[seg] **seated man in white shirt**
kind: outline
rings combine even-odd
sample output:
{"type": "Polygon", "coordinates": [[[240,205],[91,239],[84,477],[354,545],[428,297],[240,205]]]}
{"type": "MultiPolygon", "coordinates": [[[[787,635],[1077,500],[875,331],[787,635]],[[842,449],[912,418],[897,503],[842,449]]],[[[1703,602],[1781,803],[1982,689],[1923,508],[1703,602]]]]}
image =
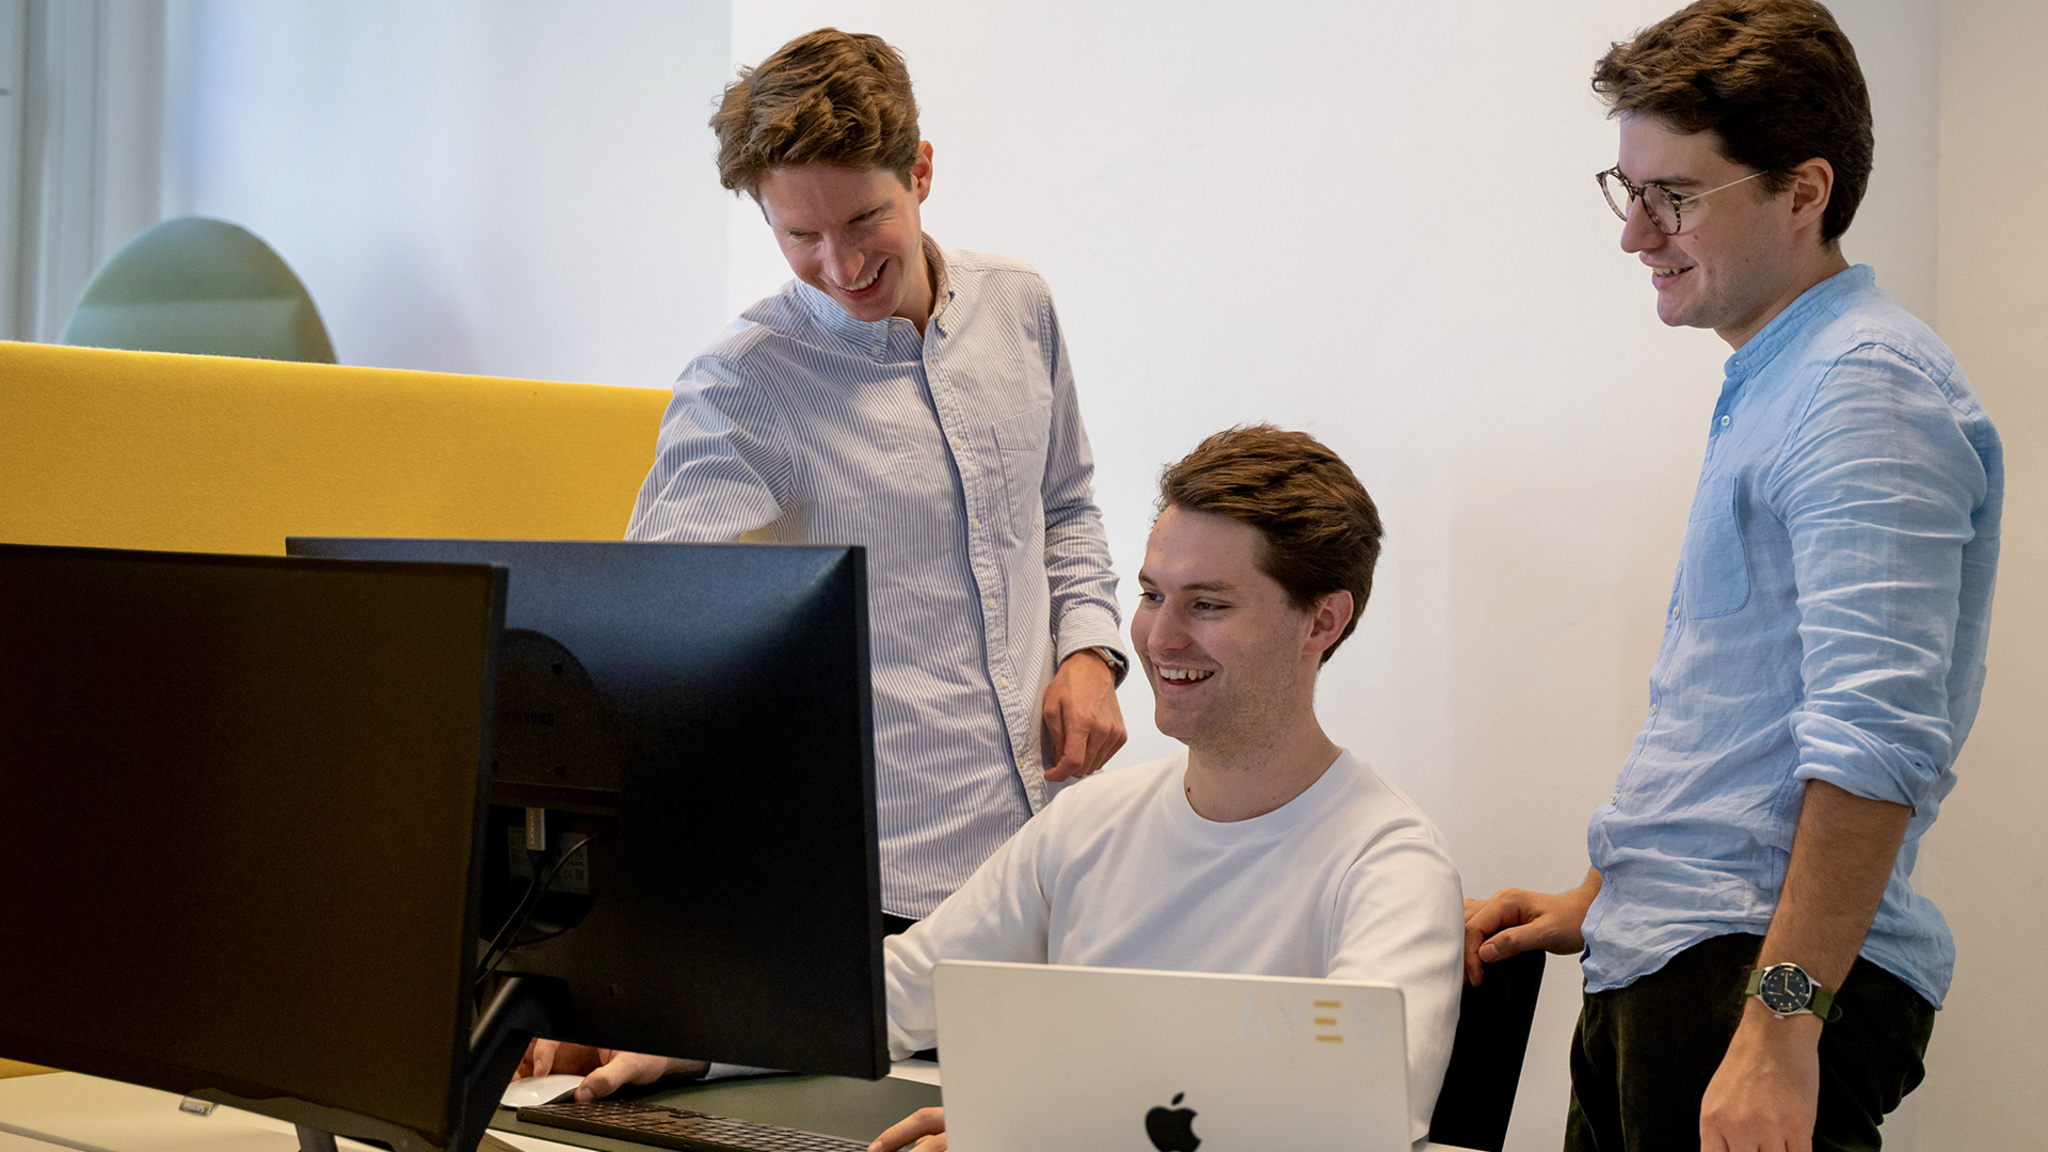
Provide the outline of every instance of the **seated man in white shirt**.
{"type": "MultiPolygon", "coordinates": [[[[1185,754],[1088,778],[1057,796],[921,923],[885,942],[890,1046],[897,1059],[937,1043],[930,973],[942,959],[972,959],[1386,981],[1405,991],[1413,1138],[1422,1142],[1449,1057],[1459,1009],[1463,930],[1460,880],[1436,829],[1409,799],[1327,738],[1313,710],[1317,671],[1353,629],[1368,594],[1382,530],[1371,499],[1342,460],[1308,435],[1262,426],[1220,432],[1165,472],[1130,633],[1154,694],[1157,727],[1189,746],[1185,754]]],[[[876,1139],[872,1152],[945,1148],[943,1109],[917,1112],[876,1139]]]]}

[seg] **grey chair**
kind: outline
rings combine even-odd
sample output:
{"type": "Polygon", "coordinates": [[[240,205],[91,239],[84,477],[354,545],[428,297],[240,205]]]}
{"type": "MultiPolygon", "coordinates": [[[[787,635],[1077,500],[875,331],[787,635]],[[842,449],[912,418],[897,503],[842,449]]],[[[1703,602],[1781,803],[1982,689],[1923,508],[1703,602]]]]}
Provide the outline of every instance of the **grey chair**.
{"type": "Polygon", "coordinates": [[[198,216],[163,221],[138,235],[103,265],[90,281],[62,336],[62,343],[98,347],[336,363],[333,347],[310,294],[284,261],[258,237],[235,225],[198,216]]]}

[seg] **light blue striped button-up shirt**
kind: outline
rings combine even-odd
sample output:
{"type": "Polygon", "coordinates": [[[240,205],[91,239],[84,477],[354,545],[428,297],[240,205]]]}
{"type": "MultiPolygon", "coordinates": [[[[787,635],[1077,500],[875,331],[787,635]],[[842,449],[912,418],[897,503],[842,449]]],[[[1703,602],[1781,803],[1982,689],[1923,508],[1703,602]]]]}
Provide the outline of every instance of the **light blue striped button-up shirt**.
{"type": "Polygon", "coordinates": [[[906,918],[926,915],[1051,797],[1040,749],[1042,696],[1058,661],[1086,647],[1121,649],[1113,572],[1092,487],[1092,459],[1051,297],[1040,275],[1022,262],[960,250],[942,254],[927,236],[924,243],[938,286],[924,337],[907,320],[857,321],[817,290],[796,281],[751,307],[683,372],[662,423],[656,461],[641,490],[626,536],[637,540],[718,541],[766,529],[775,541],[866,545],[883,908],[906,918]]]}
{"type": "Polygon", "coordinates": [[[1876,287],[1871,269],[1857,265],[1810,289],[1728,359],[1650,689],[1649,712],[1609,803],[1591,818],[1588,849],[1604,883],[1585,920],[1587,990],[1623,987],[1696,942],[1730,932],[1764,933],[1776,908],[1808,781],[1824,781],[1864,797],[1911,806],[1914,815],[1861,955],[1902,979],[1938,1008],[1949,985],[1955,950],[1945,919],[1911,884],[1918,844],[1956,780],[1951,767],[1978,710],[1998,549],[2003,476],[2000,440],[1961,370],[1937,336],[1876,287]]]}

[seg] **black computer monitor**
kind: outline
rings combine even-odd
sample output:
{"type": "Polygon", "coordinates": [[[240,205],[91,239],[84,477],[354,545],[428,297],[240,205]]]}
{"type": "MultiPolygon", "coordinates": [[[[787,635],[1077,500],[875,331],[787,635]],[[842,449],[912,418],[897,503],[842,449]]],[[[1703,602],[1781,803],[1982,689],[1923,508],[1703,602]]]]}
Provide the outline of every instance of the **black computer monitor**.
{"type": "Polygon", "coordinates": [[[863,551],[857,547],[510,541],[292,538],[286,547],[293,556],[493,564],[509,571],[484,902],[487,932],[515,910],[535,873],[561,867],[498,971],[553,980],[565,991],[551,1034],[595,1046],[875,1079],[887,1073],[863,551]],[[543,848],[528,857],[529,820],[541,826],[543,848]]]}
{"type": "Polygon", "coordinates": [[[0,926],[0,1054],[242,1105],[321,1131],[372,1137],[400,1148],[448,1147],[461,1130],[471,1028],[488,748],[505,573],[475,565],[392,565],[0,545],[0,926]]]}

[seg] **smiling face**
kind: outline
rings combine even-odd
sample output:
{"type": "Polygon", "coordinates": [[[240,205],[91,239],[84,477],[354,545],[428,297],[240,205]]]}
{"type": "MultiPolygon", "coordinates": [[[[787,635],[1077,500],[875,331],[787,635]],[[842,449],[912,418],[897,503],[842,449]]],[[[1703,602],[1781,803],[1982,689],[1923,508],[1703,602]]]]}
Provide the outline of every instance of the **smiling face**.
{"type": "MultiPolygon", "coordinates": [[[[1803,275],[1820,251],[1817,230],[1805,224],[1810,218],[1817,226],[1818,212],[1799,209],[1797,188],[1771,195],[1759,180],[1721,191],[1683,210],[1679,235],[1664,235],[1650,222],[1640,203],[1632,204],[1621,238],[1622,250],[1636,255],[1650,269],[1659,318],[1667,325],[1710,328],[1737,349],[1804,290],[1803,275]]],[[[1696,195],[1751,175],[1752,171],[1723,157],[1713,132],[1682,134],[1655,117],[1631,114],[1621,117],[1619,167],[1635,184],[1660,183],[1679,195],[1696,195]]]]}
{"type": "Polygon", "coordinates": [[[1156,520],[1139,577],[1140,600],[1131,622],[1131,637],[1155,695],[1155,722],[1159,730],[1197,751],[1221,753],[1269,741],[1275,732],[1292,722],[1313,722],[1313,688],[1320,655],[1333,642],[1350,615],[1350,593],[1332,593],[1317,610],[1296,609],[1283,587],[1258,567],[1265,541],[1257,529],[1223,516],[1170,506],[1156,520]],[[1331,629],[1327,605],[1340,600],[1331,629]]]}
{"type": "Polygon", "coordinates": [[[930,190],[932,149],[929,143],[921,143],[909,186],[887,169],[854,170],[821,163],[772,168],[761,177],[757,191],[762,210],[794,275],[827,296],[857,320],[876,321],[899,315],[922,328],[932,311],[933,293],[922,249],[920,206],[930,190]]]}

